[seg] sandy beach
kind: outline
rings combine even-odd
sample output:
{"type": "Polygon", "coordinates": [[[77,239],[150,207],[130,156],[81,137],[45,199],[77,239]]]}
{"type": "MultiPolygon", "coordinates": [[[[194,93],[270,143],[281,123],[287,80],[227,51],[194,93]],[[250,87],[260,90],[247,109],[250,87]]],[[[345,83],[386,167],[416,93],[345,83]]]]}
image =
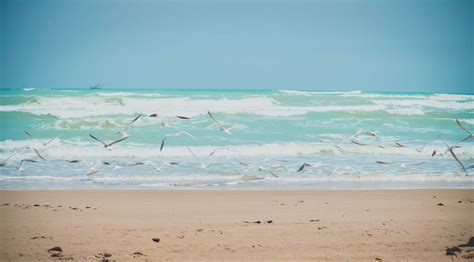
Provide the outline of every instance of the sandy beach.
{"type": "MultiPolygon", "coordinates": [[[[66,259],[97,261],[103,259],[122,261],[133,260],[143,261],[174,260],[313,260],[344,261],[348,260],[381,261],[451,261],[451,257],[446,255],[446,248],[466,244],[474,234],[474,190],[438,190],[431,190],[331,191],[200,191],[112,190],[22,191],[0,191],[1,235],[0,260],[29,261],[35,260],[66,259]],[[55,257],[47,250],[58,246],[63,250],[55,257]]],[[[474,247],[464,247],[454,260],[464,260],[474,255],[474,247]]]]}

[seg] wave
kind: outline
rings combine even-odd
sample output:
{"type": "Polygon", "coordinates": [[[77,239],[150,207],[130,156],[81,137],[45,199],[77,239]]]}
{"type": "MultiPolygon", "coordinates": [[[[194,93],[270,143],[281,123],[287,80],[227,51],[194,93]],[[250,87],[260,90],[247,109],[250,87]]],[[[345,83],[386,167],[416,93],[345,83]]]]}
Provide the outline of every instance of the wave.
{"type": "Polygon", "coordinates": [[[415,108],[401,108],[385,109],[386,112],[390,114],[397,115],[406,115],[410,116],[415,115],[423,115],[426,113],[422,109],[414,107],[415,108]]]}
{"type": "Polygon", "coordinates": [[[278,92],[283,93],[289,95],[311,96],[315,95],[319,95],[324,94],[322,95],[339,94],[360,94],[363,92],[359,90],[342,92],[332,91],[334,92],[328,91],[308,91],[288,90],[278,90],[278,92]]]}
{"type": "Polygon", "coordinates": [[[151,93],[146,93],[126,92],[98,92],[96,93],[89,94],[86,96],[94,96],[113,97],[133,97],[159,97],[164,96],[160,94],[155,92],[151,93]]]}
{"type": "Polygon", "coordinates": [[[24,103],[16,105],[0,105],[0,111],[20,111],[40,115],[50,115],[62,118],[77,118],[118,115],[135,115],[139,113],[148,114],[155,113],[164,117],[170,117],[178,115],[185,115],[189,117],[193,117],[206,114],[208,110],[219,113],[230,114],[251,114],[274,117],[303,115],[313,112],[335,112],[339,111],[352,112],[361,112],[384,111],[389,114],[398,115],[421,115],[425,113],[425,109],[435,108],[440,109],[463,110],[474,110],[474,103],[449,101],[443,102],[436,100],[371,100],[367,104],[351,105],[307,105],[303,106],[287,105],[270,96],[262,95],[239,98],[199,99],[188,97],[146,98],[117,96],[103,97],[98,96],[38,97],[30,98],[24,103]]]}
{"type": "Polygon", "coordinates": [[[449,101],[461,101],[459,102],[468,101],[474,101],[474,95],[470,95],[448,94],[394,94],[372,93],[352,93],[348,92],[341,95],[341,96],[346,97],[370,98],[387,99],[405,99],[408,101],[412,101],[412,99],[424,99],[428,100],[449,101]]]}
{"type": "Polygon", "coordinates": [[[372,102],[376,104],[381,105],[393,107],[402,107],[410,109],[414,107],[436,108],[437,109],[460,110],[474,110],[474,102],[470,103],[471,102],[460,102],[448,100],[449,101],[442,101],[435,99],[411,99],[409,100],[373,100],[372,102]]]}
{"type": "Polygon", "coordinates": [[[113,115],[121,114],[124,115],[134,115],[139,113],[143,113],[147,114],[156,113],[161,116],[168,117],[179,115],[185,115],[189,117],[193,117],[206,114],[208,110],[215,112],[229,114],[254,114],[268,116],[284,116],[303,115],[310,112],[349,111],[353,112],[358,111],[372,111],[383,110],[385,106],[373,105],[345,106],[284,106],[274,99],[266,96],[259,96],[257,97],[247,97],[240,99],[231,99],[227,98],[215,99],[193,99],[186,97],[151,99],[113,97],[104,98],[94,97],[40,97],[34,105],[27,104],[0,106],[0,111],[21,111],[44,115],[52,115],[61,118],[88,117],[92,116],[113,115]]]}
{"type": "Polygon", "coordinates": [[[463,122],[461,123],[466,123],[470,125],[474,125],[474,119],[459,119],[459,121],[463,122]]]}
{"type": "Polygon", "coordinates": [[[432,95],[433,98],[438,100],[457,101],[474,101],[474,95],[470,95],[452,94],[443,94],[439,93],[441,94],[436,94],[432,95]]]}
{"type": "MultiPolygon", "coordinates": [[[[368,186],[367,182],[377,183],[430,182],[463,182],[456,187],[465,188],[471,188],[470,184],[474,182],[474,178],[469,176],[464,176],[430,175],[425,173],[409,172],[401,176],[394,177],[385,173],[378,173],[370,175],[338,174],[334,173],[329,176],[315,176],[311,177],[291,176],[277,178],[261,174],[257,175],[246,175],[236,174],[226,177],[213,175],[189,176],[154,176],[146,175],[124,176],[120,177],[110,172],[104,172],[102,176],[90,177],[86,179],[82,176],[69,177],[32,175],[19,176],[9,175],[0,176],[0,182],[14,182],[18,183],[25,182],[29,184],[33,182],[40,183],[59,183],[63,182],[76,184],[81,182],[89,184],[101,184],[118,185],[122,188],[133,187],[202,187],[216,186],[247,185],[249,183],[260,183],[267,184],[268,189],[278,187],[286,188],[291,187],[293,184],[299,188],[316,183],[321,186],[321,183],[331,183],[336,182],[341,183],[348,182],[352,184],[345,186],[349,188],[354,188],[368,186]]],[[[376,185],[371,185],[375,188],[381,188],[380,184],[376,185]]],[[[333,183],[331,187],[338,186],[333,183]]],[[[424,185],[429,187],[429,183],[424,185]]]]}
{"type": "MultiPolygon", "coordinates": [[[[331,142],[305,143],[290,142],[282,143],[251,144],[228,146],[188,146],[196,156],[205,158],[215,150],[215,156],[228,158],[255,157],[267,157],[317,155],[344,155],[409,156],[419,157],[424,155],[417,151],[423,144],[408,144],[404,147],[396,147],[394,142],[386,142],[369,144],[362,146],[353,144],[349,140],[341,144],[329,141],[331,142]]],[[[4,160],[13,152],[22,153],[22,157],[35,157],[33,150],[23,149],[27,146],[37,148],[48,160],[81,159],[130,158],[175,158],[194,159],[186,146],[167,146],[166,150],[160,151],[159,145],[141,144],[135,144],[115,145],[113,149],[109,150],[93,142],[85,142],[74,140],[65,140],[56,139],[48,147],[44,147],[41,142],[33,140],[7,140],[0,143],[0,147],[3,151],[0,156],[4,160]]],[[[424,147],[423,152],[429,155],[435,149],[439,152],[434,158],[448,159],[452,156],[448,153],[444,154],[445,146],[441,142],[424,147]]],[[[456,153],[462,159],[468,159],[474,157],[474,147],[467,147],[455,148],[456,153]]]]}

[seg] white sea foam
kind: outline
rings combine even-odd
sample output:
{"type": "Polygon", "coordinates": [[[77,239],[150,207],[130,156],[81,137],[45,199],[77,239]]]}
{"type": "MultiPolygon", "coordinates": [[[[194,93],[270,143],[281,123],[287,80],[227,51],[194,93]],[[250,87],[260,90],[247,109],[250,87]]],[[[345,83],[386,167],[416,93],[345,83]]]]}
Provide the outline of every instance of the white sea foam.
{"type": "Polygon", "coordinates": [[[425,113],[426,112],[421,109],[416,107],[411,107],[413,108],[397,108],[385,109],[385,111],[391,114],[396,115],[424,115],[425,113]]]}
{"type": "Polygon", "coordinates": [[[120,92],[96,92],[98,93],[93,93],[86,96],[94,96],[113,97],[133,97],[159,97],[164,96],[160,94],[155,92],[151,93],[144,93],[120,92]]]}
{"type": "Polygon", "coordinates": [[[474,125],[474,119],[459,119],[459,121],[472,125],[474,125]]]}
{"type": "Polygon", "coordinates": [[[323,95],[340,94],[344,94],[342,95],[349,94],[360,94],[363,92],[359,90],[352,91],[340,92],[333,91],[335,92],[325,91],[308,91],[288,90],[278,90],[278,92],[283,93],[288,95],[305,96],[323,95]]]}
{"type": "Polygon", "coordinates": [[[46,175],[36,175],[22,176],[18,176],[2,175],[4,176],[0,176],[0,181],[29,181],[27,182],[36,181],[69,181],[80,180],[76,177],[62,177],[46,175]]]}
{"type": "Polygon", "coordinates": [[[470,95],[452,94],[443,94],[439,93],[441,94],[436,94],[432,95],[432,98],[439,100],[456,101],[469,101],[473,102],[474,100],[474,95],[470,95]]]}
{"type": "MultiPolygon", "coordinates": [[[[263,157],[317,155],[346,155],[350,154],[386,156],[396,155],[403,156],[420,156],[420,153],[415,150],[422,145],[414,145],[411,147],[395,147],[393,143],[389,144],[385,144],[382,149],[377,142],[372,145],[362,146],[356,145],[349,142],[338,147],[331,143],[276,143],[258,144],[236,145],[231,147],[225,146],[189,146],[196,156],[207,157],[213,150],[217,148],[217,152],[214,156],[223,157],[263,157]]],[[[66,141],[59,141],[59,139],[47,147],[42,146],[41,142],[29,140],[8,140],[0,142],[0,146],[4,151],[0,156],[4,160],[14,151],[27,146],[35,147],[49,160],[74,159],[128,158],[147,158],[160,159],[161,157],[172,158],[186,158],[193,159],[186,146],[168,146],[161,152],[158,145],[154,145],[136,144],[114,145],[113,149],[109,150],[94,142],[66,141]]],[[[459,157],[463,159],[468,159],[474,156],[474,147],[465,146],[455,150],[459,157]]],[[[440,152],[445,150],[444,146],[440,144],[430,146],[425,148],[426,153],[436,149],[440,152]]],[[[35,153],[31,150],[24,149],[20,151],[23,157],[36,157],[35,153]]],[[[441,155],[435,156],[444,158],[451,157],[449,154],[441,155]]]]}
{"type": "Polygon", "coordinates": [[[469,189],[474,180],[474,176],[460,176],[455,173],[447,174],[437,174],[408,171],[396,176],[388,172],[361,172],[334,170],[326,174],[311,173],[311,170],[301,174],[280,174],[279,178],[260,173],[254,173],[255,175],[237,173],[225,176],[204,173],[189,175],[189,173],[184,174],[178,173],[171,175],[147,173],[141,173],[130,176],[120,176],[114,173],[110,170],[100,170],[100,175],[96,175],[85,177],[84,175],[78,176],[66,177],[46,175],[31,175],[23,174],[22,176],[8,175],[0,175],[0,183],[44,183],[50,185],[56,183],[71,183],[81,187],[81,183],[90,185],[119,185],[123,188],[138,186],[143,187],[147,185],[150,187],[172,187],[176,184],[189,184],[190,187],[226,186],[233,185],[247,185],[250,183],[259,183],[266,184],[270,188],[277,186],[290,187],[295,184],[299,188],[305,185],[316,183],[320,185],[323,183],[341,183],[348,182],[352,184],[351,188],[363,187],[369,183],[376,183],[379,185],[374,188],[379,188],[381,183],[407,183],[419,182],[428,187],[430,182],[458,182],[458,188],[463,186],[469,189]]]}
{"type": "Polygon", "coordinates": [[[450,100],[446,101],[443,101],[435,99],[411,99],[403,100],[399,99],[397,100],[373,100],[372,102],[379,105],[383,105],[391,107],[399,107],[406,108],[421,107],[442,109],[457,110],[474,110],[474,101],[466,102],[459,102],[450,100]]]}
{"type": "Polygon", "coordinates": [[[474,110],[474,103],[466,102],[462,103],[450,101],[446,102],[435,100],[374,100],[372,104],[358,105],[327,105],[305,106],[291,106],[282,104],[270,96],[251,96],[238,99],[223,98],[219,99],[192,99],[188,97],[145,98],[135,97],[111,96],[106,97],[96,96],[84,96],[80,97],[36,97],[34,103],[25,103],[17,105],[8,105],[0,106],[0,111],[18,111],[27,112],[39,115],[51,115],[61,118],[91,117],[113,115],[135,115],[139,113],[149,114],[156,113],[161,116],[168,117],[179,115],[184,115],[191,117],[205,114],[209,110],[219,113],[232,114],[253,114],[267,116],[289,116],[302,115],[312,112],[330,112],[334,111],[359,112],[385,111],[390,114],[401,115],[419,115],[424,114],[423,108],[433,108],[463,110],[474,110]]]}
{"type": "Polygon", "coordinates": [[[424,99],[428,100],[449,101],[474,101],[474,95],[470,95],[448,94],[395,94],[373,93],[354,93],[348,92],[346,93],[342,93],[342,97],[353,97],[368,98],[391,99],[424,99]]]}

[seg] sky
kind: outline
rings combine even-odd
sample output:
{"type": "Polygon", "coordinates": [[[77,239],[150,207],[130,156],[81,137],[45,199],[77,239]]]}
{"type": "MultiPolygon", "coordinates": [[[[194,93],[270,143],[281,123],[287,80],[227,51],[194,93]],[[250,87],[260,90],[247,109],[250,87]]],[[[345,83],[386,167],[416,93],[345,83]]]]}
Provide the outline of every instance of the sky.
{"type": "Polygon", "coordinates": [[[104,88],[265,89],[286,89],[335,91],[358,90],[369,91],[474,93],[474,53],[473,47],[474,1],[446,0],[367,1],[359,0],[322,1],[282,0],[165,1],[59,0],[0,0],[0,88],[86,88],[100,83],[104,88]]]}

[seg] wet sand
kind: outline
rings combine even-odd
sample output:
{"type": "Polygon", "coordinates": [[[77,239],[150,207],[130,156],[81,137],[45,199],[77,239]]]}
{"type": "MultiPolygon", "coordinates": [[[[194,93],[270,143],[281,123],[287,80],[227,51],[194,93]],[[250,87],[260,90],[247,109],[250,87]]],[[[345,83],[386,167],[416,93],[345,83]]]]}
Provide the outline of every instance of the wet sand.
{"type": "Polygon", "coordinates": [[[60,259],[89,260],[96,261],[104,258],[117,261],[200,260],[295,260],[344,261],[348,260],[379,261],[452,261],[465,261],[468,256],[474,257],[474,247],[463,247],[456,257],[446,256],[446,248],[466,243],[474,234],[474,190],[434,190],[363,190],[234,191],[83,190],[45,191],[0,191],[0,260],[26,261],[60,259]],[[61,247],[62,252],[48,252],[47,250],[56,246],[61,247]]]}

